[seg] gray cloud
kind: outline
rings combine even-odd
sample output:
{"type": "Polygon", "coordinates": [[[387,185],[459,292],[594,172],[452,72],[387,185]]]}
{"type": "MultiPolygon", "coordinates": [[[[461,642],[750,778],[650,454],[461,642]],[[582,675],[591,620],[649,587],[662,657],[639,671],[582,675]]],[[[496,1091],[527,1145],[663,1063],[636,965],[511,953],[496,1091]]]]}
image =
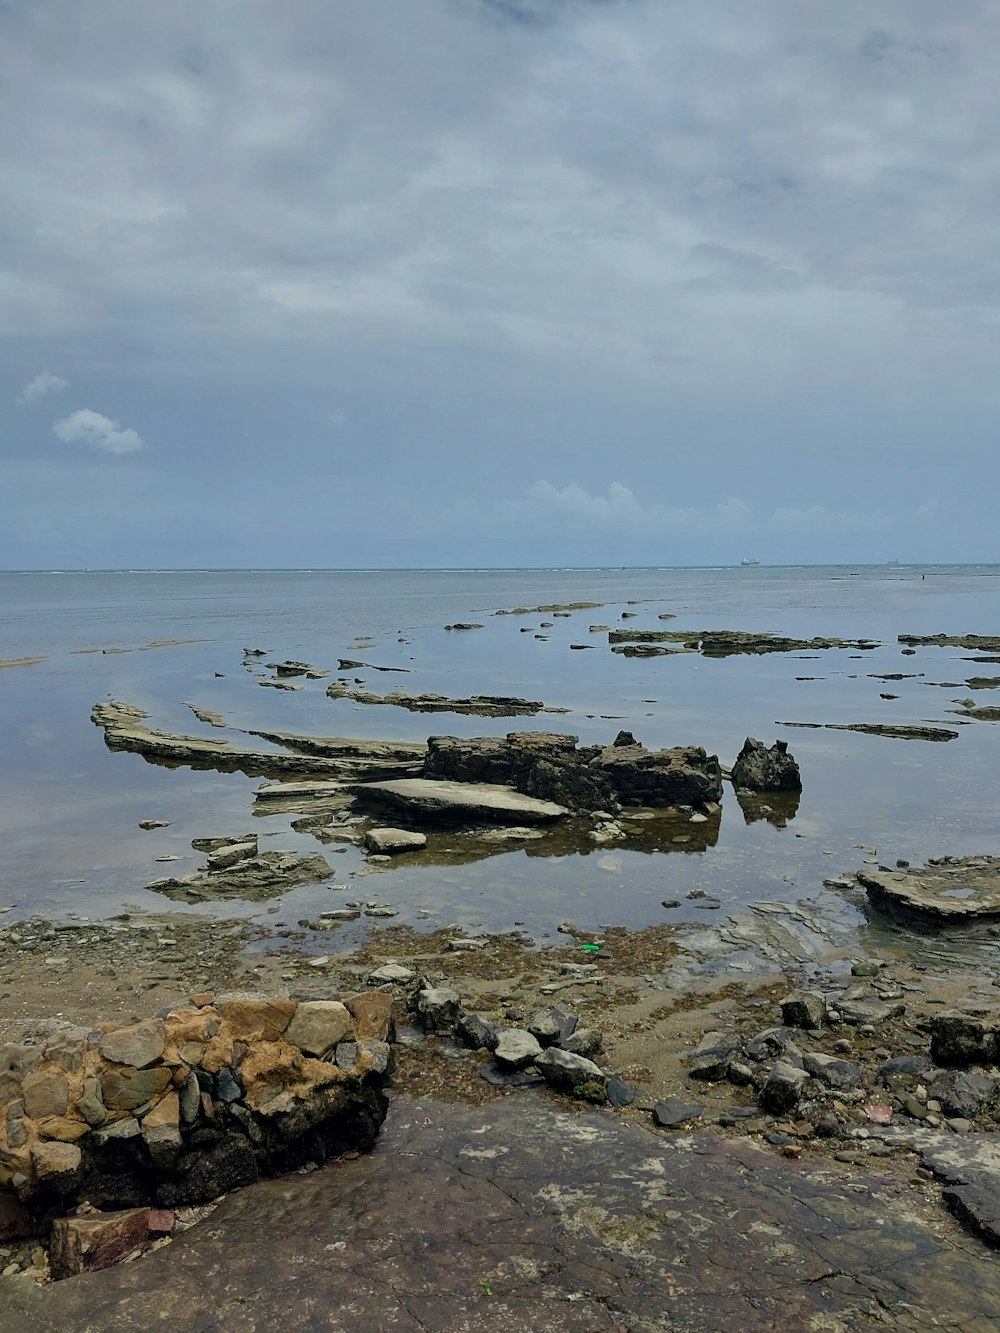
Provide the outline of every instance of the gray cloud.
{"type": "Polygon", "coordinates": [[[47,371],[42,371],[25,384],[18,396],[18,401],[23,404],[34,405],[48,395],[61,391],[68,387],[68,381],[47,371]]]}
{"type": "Polygon", "coordinates": [[[55,435],[65,443],[82,443],[99,452],[117,455],[139,451],[144,447],[142,439],[134,429],[122,428],[118,422],[90,409],[81,409],[54,423],[52,428],[55,435]]]}

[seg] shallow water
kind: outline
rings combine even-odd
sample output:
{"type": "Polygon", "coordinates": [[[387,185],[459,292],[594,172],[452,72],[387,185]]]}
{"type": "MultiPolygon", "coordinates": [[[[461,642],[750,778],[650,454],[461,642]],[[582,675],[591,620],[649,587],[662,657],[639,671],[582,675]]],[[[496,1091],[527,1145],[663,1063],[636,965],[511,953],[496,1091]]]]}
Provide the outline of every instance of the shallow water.
{"type": "MultiPolygon", "coordinates": [[[[32,914],[108,916],[128,907],[161,912],[173,904],[142,886],[158,875],[189,872],[203,859],[189,847],[192,837],[258,829],[268,846],[328,854],[335,883],[297,889],[268,904],[206,904],[218,916],[245,914],[281,927],[356,897],[394,904],[404,922],[505,929],[518,922],[542,937],[568,918],[582,928],[715,919],[685,896],[699,887],[720,899],[723,913],[761,898],[791,900],[820,893],[823,877],[852,870],[867,856],[920,862],[931,854],[1000,853],[994,790],[1000,735],[996,722],[963,723],[951,712],[972,674],[994,674],[961,648],[926,648],[901,656],[898,633],[1000,633],[1000,566],[680,570],[351,572],[0,573],[0,659],[41,656],[38,665],[0,668],[0,908],[13,908],[5,920],[32,914]],[[634,846],[595,849],[554,840],[472,862],[440,853],[355,880],[365,860],[353,847],[339,852],[288,830],[288,815],[250,820],[255,778],[150,765],[138,755],[110,752],[88,716],[93,703],[110,695],[145,708],[154,727],[252,742],[198,722],[186,704],[213,709],[233,727],[421,740],[429,734],[483,735],[535,729],[570,730],[585,743],[608,742],[624,727],[650,746],[697,743],[731,763],[746,736],[787,739],[802,768],[805,792],[785,828],[747,819],[727,786],[721,823],[687,845],[650,835],[634,846]],[[365,674],[365,689],[515,694],[571,709],[568,715],[494,719],[423,714],[326,698],[324,679],[292,693],[261,688],[241,663],[244,646],[336,670],[340,656],[407,668],[411,675],[365,674]],[[739,629],[880,640],[880,648],[708,659],[696,654],[630,660],[609,652],[606,634],[589,633],[590,624],[620,625],[623,610],[635,613],[629,628],[739,629]],[[846,732],[783,728],[778,722],[938,722],[960,732],[948,743],[895,740],[846,732]],[[493,616],[496,609],[583,600],[603,605],[569,615],[493,616]],[[143,818],[170,819],[169,829],[139,831],[143,818]],[[923,674],[891,683],[871,678],[887,671],[923,674]],[[471,619],[483,629],[449,633],[444,625],[471,619]],[[371,635],[372,648],[353,647],[357,635],[371,635]]],[[[364,922],[337,933],[337,948],[357,937],[364,922]]],[[[976,703],[1000,702],[1000,691],[980,690],[976,703]]]]}

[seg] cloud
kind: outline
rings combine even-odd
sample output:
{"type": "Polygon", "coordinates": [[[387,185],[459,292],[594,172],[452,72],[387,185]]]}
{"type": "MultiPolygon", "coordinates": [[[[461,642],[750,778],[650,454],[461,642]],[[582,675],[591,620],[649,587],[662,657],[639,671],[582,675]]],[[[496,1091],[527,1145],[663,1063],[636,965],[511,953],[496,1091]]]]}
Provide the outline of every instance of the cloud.
{"type": "Polygon", "coordinates": [[[144,447],[142,439],[135,430],[128,428],[123,429],[118,422],[90,409],[81,409],[53,424],[53,433],[66,443],[84,443],[96,451],[118,455],[138,451],[144,447]]]}
{"type": "Polygon", "coordinates": [[[41,371],[22,388],[17,400],[23,404],[32,405],[40,401],[49,394],[60,392],[68,387],[68,381],[47,371],[41,371]]]}

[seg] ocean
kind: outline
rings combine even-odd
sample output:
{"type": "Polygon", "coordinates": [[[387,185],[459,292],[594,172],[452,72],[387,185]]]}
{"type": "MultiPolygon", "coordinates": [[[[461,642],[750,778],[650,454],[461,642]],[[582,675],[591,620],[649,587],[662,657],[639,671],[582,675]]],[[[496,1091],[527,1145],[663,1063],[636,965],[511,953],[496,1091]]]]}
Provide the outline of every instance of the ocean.
{"type": "MultiPolygon", "coordinates": [[[[41,659],[0,669],[0,905],[6,922],[36,914],[62,919],[172,910],[174,905],[144,885],[164,873],[186,873],[202,862],[190,839],[258,830],[267,846],[328,855],[334,871],[328,884],[298,888],[269,903],[213,903],[198,910],[288,929],[353,895],[395,905],[400,923],[500,931],[517,925],[544,939],[568,919],[583,929],[703,919],[696,890],[718,897],[722,914],[757,900],[823,899],[823,879],[854,870],[867,858],[920,862],[932,854],[1000,853],[995,794],[999,725],[956,715],[970,676],[1000,676],[1000,665],[977,665],[971,650],[930,646],[902,656],[898,634],[1000,634],[1000,566],[764,567],[710,569],[0,572],[0,660],[41,659]],[[584,743],[608,743],[624,728],[650,747],[697,743],[730,764],[747,736],[786,740],[802,769],[804,792],[792,818],[752,818],[727,787],[716,841],[570,848],[542,857],[529,847],[465,861],[461,845],[358,879],[365,858],[353,846],[335,851],[289,829],[289,816],[252,817],[253,777],[153,765],[134,754],[110,752],[88,715],[94,703],[110,696],[142,707],[155,727],[248,743],[242,729],[280,729],[312,734],[422,740],[431,734],[493,735],[515,730],[569,730],[584,743]],[[643,659],[613,654],[597,624],[629,628],[732,629],[877,640],[879,647],[707,658],[693,652],[643,659]],[[340,657],[406,669],[406,676],[352,670],[368,690],[519,695],[571,710],[563,715],[492,719],[452,714],[429,715],[326,697],[340,657]],[[292,693],[263,688],[243,664],[243,649],[258,647],[272,660],[297,658],[332,672],[292,693]],[[938,743],[782,726],[793,723],[925,723],[953,728],[958,738],[938,743]],[[600,604],[565,615],[495,615],[498,610],[582,601],[600,604]],[[196,720],[188,704],[221,714],[229,728],[220,732],[196,720]],[[168,820],[166,829],[140,831],[141,819],[168,820]],[[447,631],[455,621],[482,624],[474,631],[447,631]]],[[[337,936],[346,948],[371,924],[362,919],[337,936]]],[[[1000,704],[1000,690],[976,689],[976,703],[1000,704]]]]}

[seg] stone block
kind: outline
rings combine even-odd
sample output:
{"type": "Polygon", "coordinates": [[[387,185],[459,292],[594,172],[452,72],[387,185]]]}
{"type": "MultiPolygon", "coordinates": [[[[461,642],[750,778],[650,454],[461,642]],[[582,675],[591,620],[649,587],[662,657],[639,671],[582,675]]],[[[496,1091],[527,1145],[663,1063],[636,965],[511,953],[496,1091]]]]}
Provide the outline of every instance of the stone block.
{"type": "Polygon", "coordinates": [[[284,1035],[285,1042],[297,1047],[308,1055],[322,1056],[333,1048],[353,1031],[351,1014],[344,1004],[338,1001],[321,1001],[301,1002],[284,1035]]]}
{"type": "Polygon", "coordinates": [[[116,1029],[104,1035],[99,1044],[99,1052],[103,1059],[118,1064],[144,1069],[161,1059],[164,1053],[166,1029],[163,1018],[153,1018],[125,1027],[116,1029]]]}

